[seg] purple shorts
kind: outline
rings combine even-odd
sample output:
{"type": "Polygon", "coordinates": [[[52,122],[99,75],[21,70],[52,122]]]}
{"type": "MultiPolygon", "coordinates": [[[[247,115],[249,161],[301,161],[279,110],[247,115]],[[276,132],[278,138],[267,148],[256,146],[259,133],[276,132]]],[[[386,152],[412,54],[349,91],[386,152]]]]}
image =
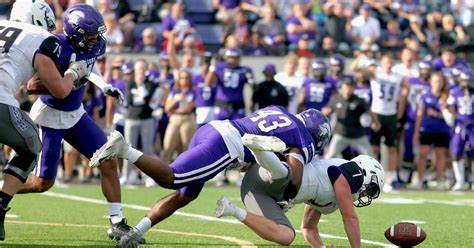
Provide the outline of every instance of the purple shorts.
{"type": "Polygon", "coordinates": [[[203,187],[205,182],[211,179],[232,164],[237,161],[236,157],[231,155],[220,133],[210,124],[206,124],[197,130],[190,143],[188,150],[179,155],[171,165],[174,173],[174,188],[180,189],[181,194],[185,195],[192,198],[196,198],[199,194],[203,187]]]}
{"type": "Polygon", "coordinates": [[[61,150],[61,141],[63,139],[85,156],[90,159],[95,151],[105,144],[107,140],[105,135],[101,128],[86,114],[84,114],[77,124],[69,129],[56,129],[40,126],[39,128],[41,140],[43,144],[38,163],[34,171],[35,175],[43,179],[52,180],[56,177],[61,150]]]}

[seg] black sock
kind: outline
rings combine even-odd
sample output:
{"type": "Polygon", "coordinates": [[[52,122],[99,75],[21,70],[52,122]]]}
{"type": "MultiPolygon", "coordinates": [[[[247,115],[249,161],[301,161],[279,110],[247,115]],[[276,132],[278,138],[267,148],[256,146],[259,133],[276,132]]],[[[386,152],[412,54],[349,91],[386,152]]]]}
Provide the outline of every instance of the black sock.
{"type": "Polygon", "coordinates": [[[7,194],[2,191],[0,191],[0,203],[1,207],[6,208],[8,207],[8,205],[13,197],[13,196],[7,194]]]}

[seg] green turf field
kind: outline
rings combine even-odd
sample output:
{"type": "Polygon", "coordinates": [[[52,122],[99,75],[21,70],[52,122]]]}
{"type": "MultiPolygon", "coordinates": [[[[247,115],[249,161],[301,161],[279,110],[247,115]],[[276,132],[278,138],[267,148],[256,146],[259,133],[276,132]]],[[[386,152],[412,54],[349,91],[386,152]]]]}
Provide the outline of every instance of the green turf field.
{"type": "MultiPolygon", "coordinates": [[[[46,194],[17,195],[11,205],[12,209],[7,217],[6,224],[6,241],[0,244],[5,247],[62,247],[66,246],[85,247],[113,247],[115,242],[107,239],[106,230],[108,225],[107,208],[99,186],[73,186],[69,188],[54,188],[46,194]]],[[[420,247],[474,247],[474,193],[424,192],[401,192],[382,195],[381,201],[366,208],[358,209],[362,238],[369,241],[362,244],[366,246],[381,246],[388,243],[383,234],[391,224],[404,220],[412,220],[424,222],[420,225],[427,233],[427,238],[420,247]]],[[[274,245],[261,239],[244,226],[229,218],[226,222],[212,218],[216,200],[223,194],[240,204],[237,188],[210,188],[206,189],[198,200],[192,203],[177,214],[158,225],[145,236],[148,244],[142,247],[213,247],[236,246],[249,247],[258,246],[268,247],[274,245]]],[[[124,212],[130,224],[135,225],[157,199],[170,192],[159,188],[139,188],[135,189],[123,189],[124,212]]],[[[343,239],[345,234],[339,213],[323,217],[324,222],[319,225],[321,233],[329,235],[322,238],[326,245],[348,246],[348,241],[343,239]]],[[[288,215],[297,230],[299,228],[303,205],[289,211],[288,215]]],[[[299,232],[293,244],[298,247],[307,245],[299,232]]]]}

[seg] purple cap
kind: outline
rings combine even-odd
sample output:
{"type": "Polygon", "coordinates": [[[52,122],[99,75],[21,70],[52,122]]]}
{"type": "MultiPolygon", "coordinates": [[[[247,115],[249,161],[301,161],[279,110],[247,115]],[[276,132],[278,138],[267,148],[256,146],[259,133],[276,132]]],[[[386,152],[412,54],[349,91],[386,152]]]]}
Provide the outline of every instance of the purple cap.
{"type": "Polygon", "coordinates": [[[362,10],[371,10],[371,7],[367,4],[365,3],[361,5],[360,8],[362,10]]]}
{"type": "Polygon", "coordinates": [[[270,64],[266,64],[263,70],[263,73],[276,73],[276,69],[274,64],[268,63],[270,64]]]}

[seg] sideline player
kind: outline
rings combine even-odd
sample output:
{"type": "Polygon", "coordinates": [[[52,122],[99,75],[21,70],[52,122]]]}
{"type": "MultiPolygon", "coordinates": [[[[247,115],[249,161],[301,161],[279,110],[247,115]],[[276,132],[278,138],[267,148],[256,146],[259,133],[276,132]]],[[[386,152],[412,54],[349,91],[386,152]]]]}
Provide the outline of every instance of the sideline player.
{"type": "Polygon", "coordinates": [[[236,120],[212,121],[197,130],[189,146],[188,150],[178,156],[171,165],[164,164],[160,159],[143,155],[140,151],[130,147],[123,142],[123,137],[117,132],[113,133],[109,139],[108,143],[95,153],[91,161],[90,166],[97,166],[101,160],[114,156],[125,158],[134,164],[146,174],[153,178],[158,184],[166,188],[178,189],[177,191],[161,199],[138,224],[135,228],[122,238],[119,245],[126,247],[133,247],[137,245],[136,241],[149,229],[154,225],[170,216],[178,209],[185,206],[193,200],[197,198],[206,182],[225,169],[239,166],[245,163],[253,162],[254,158],[248,149],[242,144],[241,137],[246,133],[262,135],[271,140],[262,145],[275,152],[281,152],[288,149],[293,156],[289,157],[287,161],[293,172],[294,187],[289,187],[289,194],[296,194],[301,180],[302,166],[307,163],[326,146],[329,140],[331,131],[328,118],[317,110],[311,109],[296,115],[289,114],[284,108],[277,106],[270,106],[255,112],[247,117],[236,120]]]}
{"type": "Polygon", "coordinates": [[[0,240],[5,240],[4,221],[6,213],[9,209],[8,205],[14,195],[25,181],[35,165],[37,156],[41,149],[41,143],[36,126],[30,118],[24,112],[19,109],[19,103],[14,96],[22,84],[26,82],[36,73],[53,96],[62,99],[68,96],[74,86],[75,82],[88,74],[85,61],[72,62],[65,67],[64,77],[62,77],[56,69],[54,62],[61,54],[61,43],[49,32],[55,29],[55,17],[50,7],[42,0],[33,1],[19,0],[14,3],[10,17],[10,21],[0,21],[1,30],[0,35],[2,41],[0,59],[0,117],[0,131],[0,143],[13,147],[15,154],[4,168],[4,182],[0,195],[0,240]]]}
{"type": "MultiPolygon", "coordinates": [[[[81,87],[71,92],[66,98],[62,99],[47,95],[40,96],[33,105],[30,114],[31,119],[39,126],[41,140],[43,144],[38,163],[33,174],[29,176],[19,193],[44,192],[50,189],[54,184],[60,156],[62,138],[90,160],[94,151],[106,143],[106,137],[102,130],[84,110],[82,103],[85,87],[81,87]]],[[[56,62],[61,73],[67,68],[67,62],[73,53],[77,53],[77,58],[86,61],[88,73],[92,71],[96,58],[104,54],[106,42],[102,35],[106,30],[102,16],[92,6],[85,4],[78,4],[66,10],[64,17],[64,33],[56,35],[62,47],[62,51],[56,62]]],[[[100,168],[102,191],[108,202],[111,228],[108,232],[110,238],[117,238],[130,229],[123,216],[121,202],[121,195],[116,160],[106,160],[100,168]]],[[[109,88],[101,89],[108,95],[112,95],[120,98],[119,89],[109,88]]]]}
{"type": "Polygon", "coordinates": [[[383,168],[378,161],[368,155],[360,155],[349,161],[342,159],[313,160],[303,168],[303,177],[297,195],[290,199],[285,193],[288,187],[292,182],[292,170],[283,163],[271,152],[262,150],[251,143],[246,143],[244,135],[243,142],[252,152],[258,162],[250,166],[243,179],[241,190],[241,198],[247,209],[247,211],[236,206],[223,196],[217,203],[218,207],[215,212],[216,217],[233,216],[242,222],[262,238],[283,245],[290,245],[295,237],[295,231],[292,225],[284,213],[290,208],[299,203],[306,203],[301,227],[305,240],[313,247],[323,247],[323,243],[320,237],[317,225],[322,214],[329,214],[339,209],[341,213],[346,233],[352,247],[361,247],[361,242],[359,222],[354,207],[364,207],[370,205],[372,200],[378,198],[380,192],[383,187],[385,178],[383,168]]]}

